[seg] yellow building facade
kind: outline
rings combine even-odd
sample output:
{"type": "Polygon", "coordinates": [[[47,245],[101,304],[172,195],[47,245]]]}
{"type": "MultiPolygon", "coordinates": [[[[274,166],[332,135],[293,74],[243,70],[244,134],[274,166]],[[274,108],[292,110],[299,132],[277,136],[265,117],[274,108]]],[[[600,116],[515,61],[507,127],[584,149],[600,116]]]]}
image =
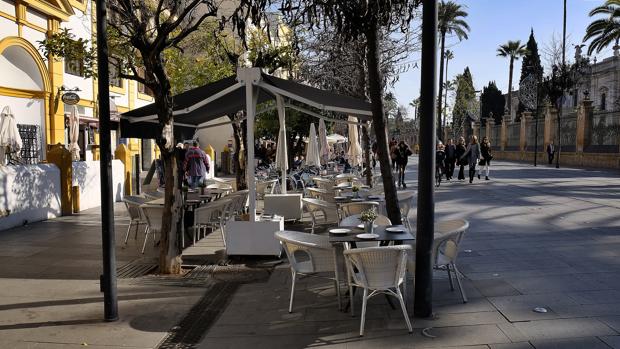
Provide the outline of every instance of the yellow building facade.
{"type": "MultiPolygon", "coordinates": [[[[46,150],[52,144],[68,144],[67,115],[73,109],[62,101],[62,95],[70,91],[75,91],[81,99],[76,106],[81,120],[80,133],[81,160],[98,160],[98,127],[97,104],[98,96],[96,79],[83,77],[78,62],[67,62],[51,57],[45,57],[40,48],[40,42],[50,35],[66,28],[75,36],[92,42],[96,40],[94,0],[0,0],[0,73],[0,110],[8,106],[12,111],[18,124],[34,132],[24,141],[38,157],[38,161],[44,161],[46,150]]],[[[111,77],[110,95],[112,108],[121,113],[151,103],[153,99],[146,94],[146,89],[136,82],[111,77]]],[[[141,153],[150,160],[155,156],[153,142],[142,142],[136,139],[121,140],[118,131],[112,131],[113,149],[120,143],[126,143],[133,154],[141,153]]],[[[32,163],[36,163],[37,159],[30,159],[32,163]]]]}

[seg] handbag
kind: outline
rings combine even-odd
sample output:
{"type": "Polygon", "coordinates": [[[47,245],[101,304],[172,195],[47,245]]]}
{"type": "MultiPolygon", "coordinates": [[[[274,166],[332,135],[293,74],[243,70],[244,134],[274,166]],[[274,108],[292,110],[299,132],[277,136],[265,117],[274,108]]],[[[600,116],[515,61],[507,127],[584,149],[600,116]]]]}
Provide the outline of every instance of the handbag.
{"type": "Polygon", "coordinates": [[[479,165],[479,166],[483,166],[486,165],[486,159],[482,158],[481,160],[480,158],[479,165]]]}

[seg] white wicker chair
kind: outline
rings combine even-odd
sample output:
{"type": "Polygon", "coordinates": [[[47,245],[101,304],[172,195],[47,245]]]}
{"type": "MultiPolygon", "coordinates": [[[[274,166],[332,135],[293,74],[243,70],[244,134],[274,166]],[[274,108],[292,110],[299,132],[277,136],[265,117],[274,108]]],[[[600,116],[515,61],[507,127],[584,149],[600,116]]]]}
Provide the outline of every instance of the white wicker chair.
{"type": "Polygon", "coordinates": [[[416,197],[416,192],[412,191],[408,191],[406,192],[398,192],[397,194],[398,198],[398,202],[401,214],[401,219],[404,225],[411,231],[413,231],[410,221],[409,222],[408,216],[411,210],[415,205],[414,201],[416,197]]]}
{"type": "Polygon", "coordinates": [[[225,198],[208,203],[198,208],[194,212],[194,223],[193,230],[194,234],[193,239],[195,245],[196,240],[201,238],[201,231],[205,230],[203,236],[206,236],[206,228],[210,228],[214,231],[219,228],[221,232],[223,240],[224,242],[224,220],[226,215],[225,213],[228,206],[234,199],[225,198]]]}
{"type": "Polygon", "coordinates": [[[298,274],[309,274],[325,272],[333,272],[334,276],[335,288],[337,293],[339,309],[341,308],[340,285],[339,270],[336,256],[337,256],[335,247],[329,243],[329,236],[316,235],[293,231],[280,231],[275,233],[275,237],[280,241],[284,248],[290,264],[292,280],[289,307],[289,313],[292,313],[296,278],[298,274]]]}
{"type": "MultiPolygon", "coordinates": [[[[146,232],[142,250],[141,252],[144,253],[149,234],[153,234],[154,235],[161,232],[162,218],[164,209],[164,205],[154,205],[144,204],[140,206],[140,209],[147,222],[148,226],[148,230],[146,232]]],[[[154,242],[155,240],[153,235],[154,242]]]]}
{"type": "Polygon", "coordinates": [[[319,213],[321,214],[323,223],[330,224],[338,224],[337,206],[336,204],[324,201],[324,200],[308,198],[303,198],[302,201],[306,212],[310,213],[312,221],[312,228],[311,232],[314,233],[317,224],[319,220],[319,213]]]}
{"type": "Polygon", "coordinates": [[[131,228],[135,225],[135,238],[136,240],[140,224],[145,224],[145,235],[149,227],[148,226],[147,222],[140,210],[140,205],[144,204],[149,200],[143,197],[137,196],[127,196],[122,199],[125,204],[129,215],[130,221],[126,234],[125,238],[124,243],[127,244],[131,228]]]}
{"type": "Polygon", "coordinates": [[[275,193],[275,189],[278,181],[276,178],[272,180],[260,181],[256,181],[256,196],[258,200],[263,199],[265,194],[273,194],[275,193]]]}
{"type": "Polygon", "coordinates": [[[332,189],[335,184],[333,180],[320,177],[313,177],[312,180],[316,185],[317,188],[321,189],[332,190],[332,189]]]}
{"type": "Polygon", "coordinates": [[[360,214],[365,211],[369,209],[374,209],[376,212],[379,208],[379,203],[372,201],[364,201],[360,202],[356,202],[344,203],[340,205],[338,211],[340,221],[345,218],[353,215],[360,214]]]}
{"type": "Polygon", "coordinates": [[[455,220],[436,223],[434,243],[433,244],[433,257],[434,267],[440,269],[445,268],[448,274],[451,290],[454,291],[453,278],[453,273],[456,280],[462,297],[463,303],[467,303],[468,300],[461,282],[460,273],[456,265],[456,261],[459,250],[459,246],[470,223],[465,220],[455,220]]]}
{"type": "MultiPolygon", "coordinates": [[[[408,245],[399,245],[395,246],[375,247],[345,250],[344,254],[348,273],[350,277],[349,288],[349,294],[353,295],[353,287],[364,288],[360,328],[360,336],[363,336],[365,321],[367,302],[369,298],[381,293],[396,297],[399,301],[409,332],[412,333],[412,328],[409,318],[400,286],[404,285],[407,259],[407,253],[412,247],[408,245]]],[[[351,312],[353,315],[353,301],[351,301],[351,312]]]]}

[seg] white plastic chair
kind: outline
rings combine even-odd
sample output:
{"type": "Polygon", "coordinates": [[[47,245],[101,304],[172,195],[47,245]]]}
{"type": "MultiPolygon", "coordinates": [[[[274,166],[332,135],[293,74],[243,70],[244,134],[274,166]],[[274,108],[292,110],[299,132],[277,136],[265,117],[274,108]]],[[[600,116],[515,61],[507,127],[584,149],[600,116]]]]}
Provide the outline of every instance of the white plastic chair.
{"type": "Polygon", "coordinates": [[[303,198],[302,201],[306,212],[310,213],[312,221],[311,233],[314,233],[317,224],[319,220],[319,212],[321,215],[323,223],[330,224],[334,224],[338,223],[337,205],[323,200],[310,198],[303,198]]]}
{"type": "MultiPolygon", "coordinates": [[[[360,336],[364,336],[364,329],[367,303],[368,299],[378,294],[385,294],[395,297],[399,300],[401,307],[409,332],[412,333],[412,328],[409,318],[400,286],[404,285],[407,259],[407,252],[411,250],[411,246],[407,245],[361,248],[345,250],[344,254],[348,273],[350,277],[349,286],[349,294],[353,296],[353,287],[364,288],[363,297],[362,310],[360,324],[360,336]]],[[[353,315],[353,299],[351,302],[351,311],[353,315]]]]}
{"type": "MultiPolygon", "coordinates": [[[[144,204],[140,206],[140,209],[147,222],[148,226],[148,230],[146,232],[142,250],[141,252],[144,253],[149,234],[153,234],[154,235],[161,232],[162,218],[164,209],[164,205],[154,205],[144,204]]],[[[154,242],[155,240],[153,235],[154,242]]]]}
{"type": "Polygon", "coordinates": [[[340,205],[338,211],[340,221],[345,218],[353,215],[360,214],[365,211],[371,209],[378,211],[379,207],[379,203],[372,201],[364,201],[360,202],[356,202],[344,203],[340,205]]]}
{"type": "Polygon", "coordinates": [[[223,221],[224,211],[231,200],[227,198],[214,201],[204,205],[198,208],[194,211],[193,242],[195,244],[197,239],[201,238],[200,232],[204,230],[204,236],[206,236],[206,229],[210,228],[214,231],[219,228],[220,228],[224,242],[223,221]]]}
{"type": "Polygon", "coordinates": [[[336,256],[337,256],[335,247],[330,244],[328,236],[316,235],[293,231],[280,231],[275,233],[275,237],[280,241],[283,246],[290,264],[292,280],[289,307],[289,313],[292,313],[296,278],[298,274],[304,275],[325,272],[334,272],[334,285],[337,293],[339,308],[341,308],[339,269],[336,256]]]}
{"type": "Polygon", "coordinates": [[[140,224],[145,224],[145,235],[148,230],[148,226],[147,222],[145,218],[142,214],[140,210],[140,205],[144,204],[149,200],[143,197],[135,196],[127,196],[122,199],[125,204],[129,215],[130,221],[126,234],[125,238],[124,243],[127,244],[129,235],[131,230],[132,226],[135,226],[135,238],[136,240],[140,224]]]}
{"type": "Polygon", "coordinates": [[[319,177],[314,177],[313,176],[312,181],[316,184],[317,188],[322,189],[331,190],[335,184],[333,180],[325,178],[319,177]]]}

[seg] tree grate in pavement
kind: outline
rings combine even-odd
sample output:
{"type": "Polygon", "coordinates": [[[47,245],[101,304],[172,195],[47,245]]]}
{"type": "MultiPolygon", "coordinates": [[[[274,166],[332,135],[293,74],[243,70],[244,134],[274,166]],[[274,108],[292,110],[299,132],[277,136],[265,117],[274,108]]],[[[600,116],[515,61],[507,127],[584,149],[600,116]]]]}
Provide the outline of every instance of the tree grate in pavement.
{"type": "Polygon", "coordinates": [[[181,321],[177,327],[176,325],[158,347],[160,349],[195,349],[209,329],[215,322],[228,305],[232,294],[239,288],[239,283],[218,283],[213,285],[193,307],[181,321]]]}
{"type": "Polygon", "coordinates": [[[144,276],[148,274],[152,271],[157,268],[157,264],[153,263],[147,263],[140,260],[136,260],[117,268],[117,278],[122,279],[136,278],[144,276]]]}

